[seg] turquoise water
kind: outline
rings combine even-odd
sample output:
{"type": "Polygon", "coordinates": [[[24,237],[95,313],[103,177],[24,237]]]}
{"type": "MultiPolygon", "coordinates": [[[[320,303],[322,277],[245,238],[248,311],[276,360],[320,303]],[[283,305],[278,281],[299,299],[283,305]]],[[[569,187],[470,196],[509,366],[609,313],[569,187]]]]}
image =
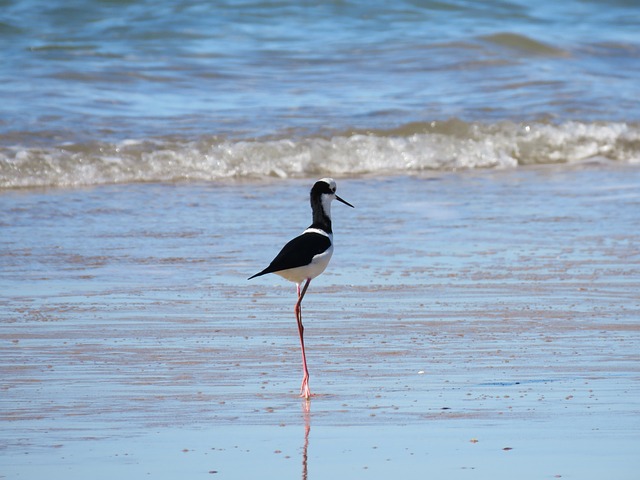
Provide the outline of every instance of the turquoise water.
{"type": "Polygon", "coordinates": [[[308,2],[188,1],[5,1],[0,2],[0,35],[4,60],[0,65],[0,187],[63,186],[126,182],[277,176],[283,177],[416,171],[428,169],[489,168],[538,163],[569,163],[597,156],[624,163],[639,162],[640,112],[640,6],[634,1],[601,2],[572,0],[565,2],[488,1],[308,2]]]}

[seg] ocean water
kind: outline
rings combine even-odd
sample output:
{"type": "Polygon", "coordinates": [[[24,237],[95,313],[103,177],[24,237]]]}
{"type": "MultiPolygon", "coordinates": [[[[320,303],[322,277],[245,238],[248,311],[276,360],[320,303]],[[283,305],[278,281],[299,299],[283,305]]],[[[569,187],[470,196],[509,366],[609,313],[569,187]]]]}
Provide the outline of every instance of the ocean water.
{"type": "Polygon", "coordinates": [[[17,0],[0,0],[0,41],[3,51],[0,74],[0,188],[81,186],[116,183],[316,176],[324,173],[339,176],[485,168],[509,168],[538,163],[573,163],[594,159],[627,164],[640,162],[640,6],[636,0],[599,1],[582,0],[526,2],[522,0],[467,1],[463,0],[339,1],[283,1],[17,0]]]}
{"type": "Polygon", "coordinates": [[[281,478],[419,478],[480,479],[504,477],[507,469],[522,478],[637,479],[640,438],[640,296],[640,6],[637,1],[382,1],[0,0],[0,393],[0,477],[73,480],[77,478],[251,478],[257,471],[282,472],[281,478]],[[335,252],[328,270],[312,283],[304,301],[305,336],[313,394],[311,405],[299,399],[300,351],[294,312],[295,286],[274,275],[246,281],[309,223],[308,191],[315,178],[336,176],[340,195],[356,207],[333,206],[335,252]]]}

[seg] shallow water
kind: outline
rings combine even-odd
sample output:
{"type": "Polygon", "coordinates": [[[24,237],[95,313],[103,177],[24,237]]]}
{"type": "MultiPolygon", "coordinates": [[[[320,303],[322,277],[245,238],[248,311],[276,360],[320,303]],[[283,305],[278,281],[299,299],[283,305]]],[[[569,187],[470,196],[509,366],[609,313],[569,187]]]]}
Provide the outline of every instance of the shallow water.
{"type": "Polygon", "coordinates": [[[336,251],[328,270],[310,285],[303,313],[313,396],[309,405],[297,397],[300,378],[299,349],[292,309],[296,289],[276,276],[245,280],[269,261],[283,243],[309,224],[308,181],[101,186],[85,190],[13,191],[2,194],[0,262],[1,369],[2,474],[10,478],[39,478],[46,467],[48,478],[108,478],[115,476],[172,478],[178,473],[201,477],[246,478],[265,468],[286,476],[388,478],[389,472],[423,478],[425,473],[453,478],[484,478],[519,471],[522,477],[634,478],[638,465],[640,373],[637,360],[640,343],[639,170],[633,167],[615,168],[595,164],[568,169],[544,168],[338,180],[339,194],[356,206],[355,210],[333,206],[336,251]]]}

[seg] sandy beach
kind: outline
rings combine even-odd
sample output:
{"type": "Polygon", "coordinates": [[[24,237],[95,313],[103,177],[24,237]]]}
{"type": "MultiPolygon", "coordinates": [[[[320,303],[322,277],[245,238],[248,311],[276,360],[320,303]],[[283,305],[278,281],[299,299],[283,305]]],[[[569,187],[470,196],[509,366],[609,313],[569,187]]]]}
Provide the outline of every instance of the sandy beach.
{"type": "Polygon", "coordinates": [[[83,189],[4,191],[0,197],[0,321],[0,479],[215,478],[325,478],[376,479],[402,478],[636,479],[639,472],[640,410],[640,169],[597,162],[583,165],[386,177],[338,178],[338,193],[357,208],[333,207],[336,251],[327,272],[313,282],[302,306],[313,397],[309,403],[297,397],[301,377],[300,356],[293,310],[296,287],[275,276],[246,280],[270,261],[281,246],[310,223],[307,193],[313,179],[223,183],[134,184],[83,189]]]}

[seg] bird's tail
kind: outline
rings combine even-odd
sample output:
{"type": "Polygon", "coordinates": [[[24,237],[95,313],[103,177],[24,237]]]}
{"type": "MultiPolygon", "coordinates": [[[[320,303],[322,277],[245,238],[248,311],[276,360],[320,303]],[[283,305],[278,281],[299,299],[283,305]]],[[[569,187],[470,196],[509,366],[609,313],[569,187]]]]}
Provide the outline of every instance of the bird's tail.
{"type": "Polygon", "coordinates": [[[267,273],[269,273],[265,270],[264,270],[260,272],[255,274],[248,278],[248,280],[250,280],[256,277],[262,276],[263,275],[267,273]]]}

